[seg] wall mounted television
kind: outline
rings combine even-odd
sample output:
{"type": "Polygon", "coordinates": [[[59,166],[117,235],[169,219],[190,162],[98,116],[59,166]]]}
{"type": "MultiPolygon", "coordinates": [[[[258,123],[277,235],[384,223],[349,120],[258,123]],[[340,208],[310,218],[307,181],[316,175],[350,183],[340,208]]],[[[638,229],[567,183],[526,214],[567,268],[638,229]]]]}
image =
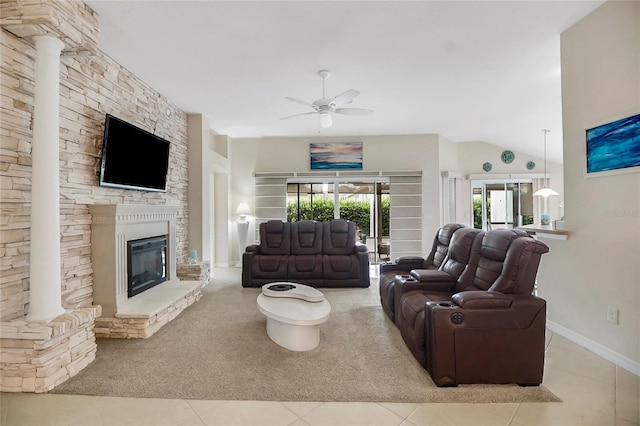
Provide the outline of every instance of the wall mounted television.
{"type": "Polygon", "coordinates": [[[107,114],[104,127],[102,151],[99,174],[99,186],[147,191],[166,192],[166,187],[170,147],[170,142],[140,128],[107,114]]]}

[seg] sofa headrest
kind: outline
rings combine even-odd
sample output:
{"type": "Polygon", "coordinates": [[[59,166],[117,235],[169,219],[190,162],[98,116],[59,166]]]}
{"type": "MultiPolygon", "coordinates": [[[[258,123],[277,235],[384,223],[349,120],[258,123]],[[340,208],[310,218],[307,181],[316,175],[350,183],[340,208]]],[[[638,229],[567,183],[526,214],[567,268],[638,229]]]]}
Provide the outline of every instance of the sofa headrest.
{"type": "Polygon", "coordinates": [[[304,221],[295,222],[295,223],[297,227],[297,232],[300,233],[316,233],[318,228],[318,222],[311,220],[302,220],[304,221]]]}
{"type": "Polygon", "coordinates": [[[349,231],[349,223],[347,220],[341,219],[333,219],[329,224],[331,233],[348,233],[349,231]]]}
{"type": "Polygon", "coordinates": [[[533,254],[544,254],[549,251],[549,247],[541,241],[537,240],[530,236],[527,235],[523,237],[519,237],[512,242],[511,247],[513,249],[518,249],[523,251],[527,251],[533,254]]]}
{"type": "Polygon", "coordinates": [[[267,221],[265,226],[266,228],[266,232],[269,233],[282,233],[283,231],[284,226],[284,222],[280,220],[270,220],[268,221],[267,221]]]}
{"type": "Polygon", "coordinates": [[[453,234],[449,248],[449,253],[448,257],[468,264],[471,253],[471,249],[474,241],[478,234],[485,233],[482,230],[473,228],[463,228],[465,229],[460,229],[453,234]]]}
{"type": "Polygon", "coordinates": [[[514,239],[527,235],[521,231],[505,229],[497,229],[486,232],[483,239],[480,251],[481,255],[489,259],[501,262],[505,260],[506,253],[514,239]]]}
{"type": "Polygon", "coordinates": [[[439,243],[449,247],[449,245],[452,237],[456,231],[460,229],[465,227],[464,225],[452,223],[453,224],[448,224],[441,227],[438,231],[437,239],[439,243]]]}

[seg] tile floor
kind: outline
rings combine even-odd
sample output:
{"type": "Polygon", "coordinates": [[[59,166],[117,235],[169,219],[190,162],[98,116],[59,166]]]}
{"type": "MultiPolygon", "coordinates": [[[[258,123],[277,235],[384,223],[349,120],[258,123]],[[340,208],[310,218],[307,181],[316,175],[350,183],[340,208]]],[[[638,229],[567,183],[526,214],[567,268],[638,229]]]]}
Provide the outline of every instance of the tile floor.
{"type": "MultiPolygon", "coordinates": [[[[27,425],[76,425],[81,426],[132,425],[284,425],[298,426],[371,425],[391,426],[432,425],[557,425],[561,426],[582,425],[615,425],[619,426],[640,425],[640,378],[560,336],[549,331],[547,335],[547,346],[544,385],[562,399],[562,403],[457,404],[304,402],[168,400],[46,394],[0,394],[1,409],[0,426],[27,425]]],[[[214,270],[214,276],[233,276],[238,270],[214,270]]],[[[377,290],[377,281],[372,280],[372,291],[377,290]]]]}

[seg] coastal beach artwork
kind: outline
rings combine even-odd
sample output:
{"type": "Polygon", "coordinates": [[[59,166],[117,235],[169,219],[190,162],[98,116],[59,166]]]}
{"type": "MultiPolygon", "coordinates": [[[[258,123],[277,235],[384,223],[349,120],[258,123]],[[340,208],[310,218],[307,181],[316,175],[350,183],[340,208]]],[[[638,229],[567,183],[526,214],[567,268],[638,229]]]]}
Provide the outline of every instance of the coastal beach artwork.
{"type": "Polygon", "coordinates": [[[310,143],[310,166],[312,170],[345,169],[363,169],[363,146],[362,142],[347,142],[345,143],[310,143]]]}
{"type": "Polygon", "coordinates": [[[626,169],[630,171],[640,170],[640,113],[591,128],[586,130],[587,173],[593,173],[626,169]]]}

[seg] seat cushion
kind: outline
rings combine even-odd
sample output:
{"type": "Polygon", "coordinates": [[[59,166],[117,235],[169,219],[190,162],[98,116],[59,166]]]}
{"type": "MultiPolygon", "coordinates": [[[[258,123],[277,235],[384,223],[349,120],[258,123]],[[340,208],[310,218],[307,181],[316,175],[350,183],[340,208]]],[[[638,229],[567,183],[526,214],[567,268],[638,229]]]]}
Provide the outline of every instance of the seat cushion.
{"type": "Polygon", "coordinates": [[[427,301],[451,301],[451,294],[449,293],[428,292],[417,290],[415,291],[410,291],[406,293],[401,297],[400,306],[402,320],[410,324],[414,324],[413,328],[415,328],[415,324],[419,314],[424,311],[427,301]]]}
{"type": "Polygon", "coordinates": [[[399,314],[405,324],[411,328],[415,328],[416,324],[415,323],[418,316],[425,308],[426,302],[430,300],[425,293],[418,291],[413,291],[405,294],[401,297],[400,308],[399,314]]]}
{"type": "Polygon", "coordinates": [[[360,264],[357,255],[323,255],[323,267],[324,277],[327,279],[340,279],[357,278],[359,275],[360,264]]]}
{"type": "Polygon", "coordinates": [[[289,256],[288,263],[288,279],[294,281],[297,279],[322,279],[323,275],[322,258],[321,254],[315,255],[296,255],[289,256]]]}
{"type": "Polygon", "coordinates": [[[287,276],[287,262],[288,256],[284,255],[255,255],[251,261],[251,276],[254,278],[274,278],[280,280],[285,280],[287,276]]]}

